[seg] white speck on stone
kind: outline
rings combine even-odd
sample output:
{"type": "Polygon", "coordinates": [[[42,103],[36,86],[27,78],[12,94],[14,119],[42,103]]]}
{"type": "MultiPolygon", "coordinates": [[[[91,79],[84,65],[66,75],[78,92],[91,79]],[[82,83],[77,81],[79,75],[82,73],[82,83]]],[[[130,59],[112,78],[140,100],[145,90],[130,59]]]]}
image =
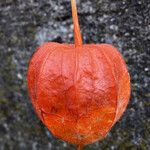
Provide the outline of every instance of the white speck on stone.
{"type": "Polygon", "coordinates": [[[48,149],[51,149],[52,147],[52,145],[49,141],[48,145],[48,149]]]}
{"type": "Polygon", "coordinates": [[[139,24],[142,24],[142,22],[143,21],[139,20],[139,24]]]}
{"type": "Polygon", "coordinates": [[[8,52],[11,52],[12,51],[11,48],[8,48],[8,52]]]}
{"type": "Polygon", "coordinates": [[[143,69],[147,72],[148,70],[149,72],[149,68],[148,68],[143,69]]]}
{"type": "Polygon", "coordinates": [[[111,18],[110,20],[111,22],[115,21],[115,18],[111,18]]]}
{"type": "Polygon", "coordinates": [[[8,125],[5,123],[3,125],[6,130],[9,131],[8,125]]]}
{"type": "Polygon", "coordinates": [[[37,142],[33,142],[32,147],[33,150],[37,150],[37,142]]]}
{"type": "Polygon", "coordinates": [[[113,37],[114,40],[117,40],[118,37],[114,34],[113,37]]]}
{"type": "Polygon", "coordinates": [[[118,30],[118,26],[116,25],[110,25],[110,29],[113,30],[117,31],[118,30]]]}
{"type": "Polygon", "coordinates": [[[128,33],[123,34],[126,36],[129,36],[131,34],[127,32],[128,33]]]}
{"type": "Polygon", "coordinates": [[[71,31],[72,30],[73,30],[74,27],[72,23],[70,26],[71,31]]]}
{"type": "Polygon", "coordinates": [[[65,8],[62,6],[60,6],[59,9],[62,10],[65,8]]]}
{"type": "Polygon", "coordinates": [[[18,79],[23,79],[22,75],[19,73],[17,75],[18,79]]]}
{"type": "Polygon", "coordinates": [[[114,150],[116,148],[113,146],[111,146],[111,150],[114,150]]]}
{"type": "Polygon", "coordinates": [[[132,39],[131,37],[131,41],[135,41],[137,39],[133,37],[132,39]]]}
{"type": "Polygon", "coordinates": [[[105,15],[104,13],[103,18],[108,18],[108,15],[105,15]]]}
{"type": "Polygon", "coordinates": [[[68,37],[71,38],[73,37],[73,34],[68,34],[68,37]]]}
{"type": "Polygon", "coordinates": [[[65,147],[67,147],[67,143],[64,142],[63,145],[65,147]]]}

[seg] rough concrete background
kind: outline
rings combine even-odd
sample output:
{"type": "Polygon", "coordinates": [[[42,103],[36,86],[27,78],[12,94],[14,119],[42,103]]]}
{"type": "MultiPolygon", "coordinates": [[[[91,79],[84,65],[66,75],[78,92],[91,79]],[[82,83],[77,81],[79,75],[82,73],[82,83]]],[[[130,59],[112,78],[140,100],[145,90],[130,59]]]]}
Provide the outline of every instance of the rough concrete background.
{"type": "MultiPolygon", "coordinates": [[[[32,108],[27,92],[26,74],[29,60],[36,47],[46,41],[69,42],[67,43],[73,42],[72,24],[70,4],[70,0],[0,0],[0,150],[71,150],[75,149],[73,146],[54,138],[42,124],[36,116],[32,108]]],[[[122,118],[113,128],[107,137],[107,138],[102,141],[86,147],[85,150],[98,150],[102,149],[107,150],[146,150],[150,149],[150,91],[148,85],[150,85],[150,4],[150,0],[78,0],[79,18],[84,41],[84,43],[110,43],[115,45],[123,55],[128,65],[131,76],[132,88],[132,93],[131,100],[125,113],[122,118]]]]}

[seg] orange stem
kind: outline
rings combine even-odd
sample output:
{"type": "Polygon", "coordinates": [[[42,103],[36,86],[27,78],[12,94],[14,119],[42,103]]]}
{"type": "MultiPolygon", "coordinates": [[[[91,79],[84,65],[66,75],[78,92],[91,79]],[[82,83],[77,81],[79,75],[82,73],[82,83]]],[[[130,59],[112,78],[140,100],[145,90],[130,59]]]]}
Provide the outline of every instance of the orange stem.
{"type": "Polygon", "coordinates": [[[74,27],[74,39],[75,45],[76,47],[81,46],[82,46],[82,38],[80,30],[80,28],[79,24],[77,11],[76,0],[71,0],[72,12],[73,21],[74,27]]]}
{"type": "Polygon", "coordinates": [[[82,145],[78,145],[77,150],[82,150],[83,148],[83,146],[82,145]]]}

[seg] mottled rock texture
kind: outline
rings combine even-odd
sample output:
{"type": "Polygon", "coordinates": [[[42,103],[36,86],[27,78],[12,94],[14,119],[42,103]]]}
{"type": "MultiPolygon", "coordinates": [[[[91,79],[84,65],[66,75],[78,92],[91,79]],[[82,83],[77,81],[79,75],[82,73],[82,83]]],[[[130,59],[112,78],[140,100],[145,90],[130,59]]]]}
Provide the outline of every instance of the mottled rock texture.
{"type": "MultiPolygon", "coordinates": [[[[46,41],[64,42],[71,43],[73,42],[73,38],[70,0],[1,0],[0,3],[0,150],[46,150],[50,149],[55,150],[71,150],[75,149],[73,146],[54,138],[42,124],[36,116],[31,105],[27,92],[26,74],[29,60],[36,47],[46,41]]],[[[98,150],[102,149],[109,150],[124,150],[128,149],[135,150],[148,150],[150,143],[150,91],[148,85],[150,85],[150,29],[150,0],[78,0],[79,19],[83,35],[84,43],[107,43],[114,44],[120,51],[123,55],[128,65],[131,76],[132,88],[132,93],[131,100],[125,113],[121,119],[113,128],[107,137],[102,141],[86,147],[85,150],[98,150]]]]}

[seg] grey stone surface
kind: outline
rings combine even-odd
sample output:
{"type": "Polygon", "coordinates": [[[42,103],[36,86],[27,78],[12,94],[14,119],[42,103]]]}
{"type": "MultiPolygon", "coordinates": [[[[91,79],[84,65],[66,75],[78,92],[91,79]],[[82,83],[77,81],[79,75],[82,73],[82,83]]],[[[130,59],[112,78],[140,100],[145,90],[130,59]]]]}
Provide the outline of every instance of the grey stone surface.
{"type": "MultiPolygon", "coordinates": [[[[29,60],[36,47],[46,41],[66,42],[68,43],[73,42],[72,24],[70,4],[70,0],[0,0],[0,150],[56,150],[68,150],[75,149],[75,147],[53,137],[36,116],[31,105],[27,92],[26,74],[29,60]]],[[[88,146],[84,150],[98,150],[102,149],[107,150],[146,150],[150,149],[150,92],[149,88],[150,82],[150,0],[82,0],[78,1],[79,17],[84,43],[110,43],[115,45],[123,55],[128,65],[131,76],[132,88],[132,93],[131,100],[125,113],[121,119],[113,128],[109,134],[104,140],[88,146]]]]}

